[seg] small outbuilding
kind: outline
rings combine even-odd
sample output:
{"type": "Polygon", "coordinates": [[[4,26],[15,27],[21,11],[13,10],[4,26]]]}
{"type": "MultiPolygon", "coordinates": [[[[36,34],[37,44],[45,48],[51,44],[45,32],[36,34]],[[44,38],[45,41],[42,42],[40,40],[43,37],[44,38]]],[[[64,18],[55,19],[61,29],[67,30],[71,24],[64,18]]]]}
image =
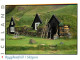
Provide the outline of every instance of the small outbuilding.
{"type": "Polygon", "coordinates": [[[52,16],[48,23],[48,38],[54,39],[54,35],[57,34],[59,35],[59,25],[60,21],[57,19],[55,15],[52,15],[52,16]]]}
{"type": "Polygon", "coordinates": [[[31,28],[32,26],[34,30],[37,30],[37,27],[40,25],[38,24],[42,24],[42,20],[40,18],[38,14],[36,14],[36,15],[33,22],[31,28]]]}
{"type": "Polygon", "coordinates": [[[15,23],[13,17],[11,17],[11,20],[9,26],[9,32],[10,34],[14,34],[15,32],[15,23]]]}

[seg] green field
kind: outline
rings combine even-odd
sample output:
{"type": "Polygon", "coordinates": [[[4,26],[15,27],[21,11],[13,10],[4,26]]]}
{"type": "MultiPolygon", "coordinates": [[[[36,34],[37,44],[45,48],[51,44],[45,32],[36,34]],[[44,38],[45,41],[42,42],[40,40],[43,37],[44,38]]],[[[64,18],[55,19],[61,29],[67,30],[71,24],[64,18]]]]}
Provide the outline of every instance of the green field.
{"type": "Polygon", "coordinates": [[[62,38],[58,39],[57,40],[45,39],[45,38],[40,38],[40,37],[19,36],[19,38],[14,38],[14,35],[11,36],[11,35],[6,35],[6,54],[77,54],[77,40],[76,39],[62,39],[62,38]],[[38,50],[36,47],[41,44],[45,44],[45,45],[57,45],[57,49],[56,50],[54,49],[53,50],[46,49],[45,51],[44,49],[38,50]],[[37,43],[36,44],[29,44],[29,41],[30,39],[34,39],[37,43]],[[60,42],[63,42],[63,44],[60,44],[60,42]],[[32,49],[29,48],[32,47],[32,49]],[[35,48],[33,48],[34,46],[35,48]],[[35,49],[36,48],[36,49],[35,49]],[[52,53],[51,53],[52,52],[52,53]]]}

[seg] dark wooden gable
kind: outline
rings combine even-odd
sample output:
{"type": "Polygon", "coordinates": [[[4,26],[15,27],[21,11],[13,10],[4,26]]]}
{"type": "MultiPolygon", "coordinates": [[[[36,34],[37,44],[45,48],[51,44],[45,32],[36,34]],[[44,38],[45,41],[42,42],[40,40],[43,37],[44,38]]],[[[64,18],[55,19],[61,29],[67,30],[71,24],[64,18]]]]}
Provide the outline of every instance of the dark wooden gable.
{"type": "Polygon", "coordinates": [[[48,23],[54,26],[58,25],[60,22],[57,18],[53,15],[49,21],[48,23]]]}
{"type": "Polygon", "coordinates": [[[49,31],[48,34],[48,38],[54,39],[53,38],[53,36],[56,34],[60,21],[53,15],[49,21],[48,24],[49,31]],[[50,36],[51,36],[51,37],[50,38],[50,36]]]}
{"type": "Polygon", "coordinates": [[[9,27],[13,26],[11,27],[15,26],[15,23],[13,17],[11,17],[11,20],[9,26],[9,27]]]}
{"type": "Polygon", "coordinates": [[[9,32],[10,34],[14,34],[15,32],[15,23],[13,17],[11,17],[11,20],[9,26],[9,32]]]}
{"type": "Polygon", "coordinates": [[[37,13],[36,15],[31,27],[33,27],[34,30],[35,28],[35,24],[36,22],[40,22],[41,25],[42,21],[37,13]]]}

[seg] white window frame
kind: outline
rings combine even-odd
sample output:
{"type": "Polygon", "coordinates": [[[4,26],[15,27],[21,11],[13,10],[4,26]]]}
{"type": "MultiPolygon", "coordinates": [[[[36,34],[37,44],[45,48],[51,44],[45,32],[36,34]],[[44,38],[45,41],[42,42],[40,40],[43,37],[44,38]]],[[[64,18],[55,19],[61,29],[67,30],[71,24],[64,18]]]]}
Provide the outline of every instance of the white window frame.
{"type": "Polygon", "coordinates": [[[15,32],[15,27],[10,27],[10,32],[15,32]]]}
{"type": "Polygon", "coordinates": [[[35,30],[37,30],[37,28],[39,26],[40,22],[37,22],[35,23],[35,30]],[[38,25],[38,26],[37,26],[38,25]]]}
{"type": "Polygon", "coordinates": [[[11,25],[13,25],[13,21],[12,20],[11,25]]]}

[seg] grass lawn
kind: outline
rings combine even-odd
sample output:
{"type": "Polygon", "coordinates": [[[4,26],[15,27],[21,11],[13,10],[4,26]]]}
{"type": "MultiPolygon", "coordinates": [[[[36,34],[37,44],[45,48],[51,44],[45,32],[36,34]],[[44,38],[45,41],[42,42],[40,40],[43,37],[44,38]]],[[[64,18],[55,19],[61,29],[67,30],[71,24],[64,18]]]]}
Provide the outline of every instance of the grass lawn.
{"type": "Polygon", "coordinates": [[[64,50],[60,51],[60,50],[55,51],[47,50],[43,51],[45,50],[25,50],[23,51],[6,51],[7,54],[76,54],[78,52],[75,50],[64,50]]]}
{"type": "Polygon", "coordinates": [[[19,38],[14,38],[14,36],[12,35],[7,35],[6,33],[6,54],[77,54],[77,39],[60,39],[62,38],[55,40],[47,39],[38,37],[34,37],[24,36],[19,36],[19,38]],[[57,45],[57,49],[55,50],[46,50],[48,49],[44,50],[40,50],[33,48],[34,47],[36,47],[41,44],[50,45],[57,45]],[[29,44],[29,40],[31,39],[33,39],[38,43],[34,44],[29,44]],[[33,49],[29,49],[29,47],[32,47],[32,48],[33,49]],[[63,44],[59,44],[62,42],[63,42],[63,44]]]}

